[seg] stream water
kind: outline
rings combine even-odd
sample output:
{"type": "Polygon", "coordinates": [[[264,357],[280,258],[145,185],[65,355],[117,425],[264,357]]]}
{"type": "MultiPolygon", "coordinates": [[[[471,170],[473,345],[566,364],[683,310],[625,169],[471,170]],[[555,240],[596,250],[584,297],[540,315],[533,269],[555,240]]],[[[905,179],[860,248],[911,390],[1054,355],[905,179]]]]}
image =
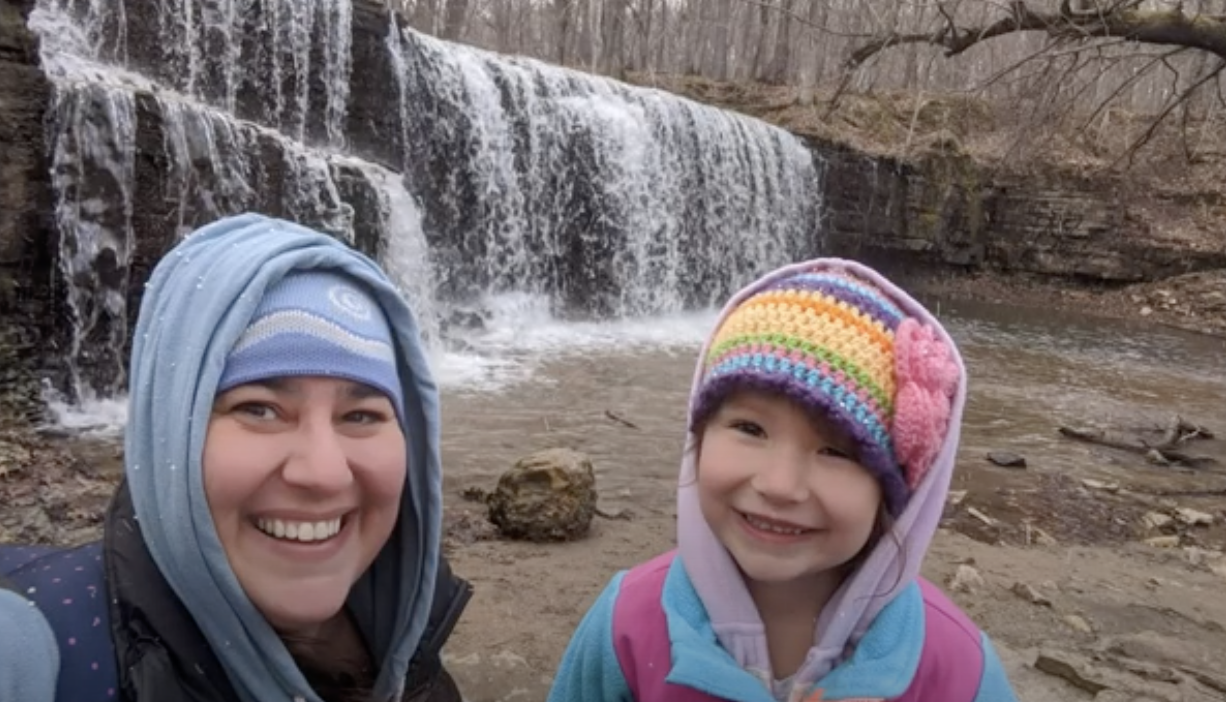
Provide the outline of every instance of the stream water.
{"type": "MultiPolygon", "coordinates": [[[[593,457],[604,506],[662,515],[670,513],[689,385],[696,354],[716,315],[712,311],[615,322],[565,322],[550,315],[547,301],[514,294],[491,302],[493,313],[482,329],[467,333],[434,353],[435,370],[443,389],[445,482],[450,496],[467,487],[489,487],[515,459],[533,450],[561,446],[582,450],[593,457]]],[[[1226,434],[1226,340],[1147,325],[962,301],[930,300],[963,351],[971,381],[957,487],[992,493],[1027,488],[1035,474],[1129,482],[1151,480],[1166,486],[1205,480],[1205,471],[1147,468],[1141,461],[1059,437],[1058,426],[1102,426],[1125,430],[1160,426],[1174,413],[1226,434]],[[990,467],[984,457],[991,451],[1008,451],[1026,457],[1027,472],[990,467]]],[[[123,425],[123,400],[117,399],[80,408],[59,407],[63,427],[112,445],[123,425]]],[[[1223,441],[1206,444],[1225,463],[1223,441]]]]}
{"type": "MultiPolygon", "coordinates": [[[[464,367],[485,369],[468,377],[483,381],[453,384],[445,394],[444,446],[449,485],[488,487],[513,459],[531,450],[564,445],[590,453],[597,468],[602,498],[614,507],[661,513],[671,511],[689,385],[698,348],[715,317],[709,313],[615,325],[566,325],[540,319],[494,327],[469,341],[474,349],[499,349],[497,360],[488,355],[481,364],[454,355],[441,366],[455,378],[464,367]]],[[[1127,429],[1161,426],[1173,412],[1226,433],[1226,340],[1140,324],[969,302],[930,300],[959,344],[968,365],[970,392],[964,423],[961,462],[971,482],[1007,483],[1012,472],[989,466],[984,458],[991,451],[1009,451],[1026,457],[1030,471],[1114,480],[1135,476],[1136,466],[1059,436],[1058,426],[1102,426],[1127,429]]],[[[1167,469],[1158,476],[1171,479],[1181,474],[1167,469]]]]}

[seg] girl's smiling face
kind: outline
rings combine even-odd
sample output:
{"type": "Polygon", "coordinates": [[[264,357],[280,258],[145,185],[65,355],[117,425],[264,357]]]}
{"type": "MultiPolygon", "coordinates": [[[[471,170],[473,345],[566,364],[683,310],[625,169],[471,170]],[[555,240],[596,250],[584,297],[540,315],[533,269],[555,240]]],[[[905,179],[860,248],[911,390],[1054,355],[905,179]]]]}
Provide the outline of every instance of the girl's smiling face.
{"type": "Polygon", "coordinates": [[[407,472],[407,445],[390,399],[367,385],[334,378],[308,376],[279,378],[237,386],[216,397],[203,452],[203,480],[210,513],[230,566],[250,600],[280,633],[308,633],[340,611],[352,586],[387,542],[398,518],[407,472]]]}
{"type": "Polygon", "coordinates": [[[782,396],[747,390],[728,396],[703,427],[697,460],[697,486],[702,512],[711,529],[751,582],[784,583],[820,577],[852,561],[872,538],[883,495],[877,480],[854,458],[854,448],[849,439],[782,396]]]}

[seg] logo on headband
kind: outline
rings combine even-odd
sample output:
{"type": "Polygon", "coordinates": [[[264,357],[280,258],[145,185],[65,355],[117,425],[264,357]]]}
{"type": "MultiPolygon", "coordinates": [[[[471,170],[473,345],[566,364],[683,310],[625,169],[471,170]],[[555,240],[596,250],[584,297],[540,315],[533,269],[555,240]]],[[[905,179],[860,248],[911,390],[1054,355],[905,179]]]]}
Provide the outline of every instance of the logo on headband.
{"type": "Polygon", "coordinates": [[[334,285],[328,292],[329,299],[338,310],[360,321],[369,321],[371,317],[371,308],[367,298],[360,292],[350,287],[341,285],[334,285]]]}

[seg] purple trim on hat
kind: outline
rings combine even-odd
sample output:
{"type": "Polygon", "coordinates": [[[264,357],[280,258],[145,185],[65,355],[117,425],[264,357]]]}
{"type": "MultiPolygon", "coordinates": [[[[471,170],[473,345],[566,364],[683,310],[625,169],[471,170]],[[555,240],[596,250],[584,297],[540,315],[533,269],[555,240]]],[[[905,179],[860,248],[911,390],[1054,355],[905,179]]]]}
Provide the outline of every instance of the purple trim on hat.
{"type": "Polygon", "coordinates": [[[729,347],[717,356],[708,357],[707,377],[728,373],[741,367],[746,363],[764,362],[767,358],[778,364],[787,364],[790,368],[779,369],[793,374],[798,380],[802,379],[798,372],[806,376],[812,372],[837,384],[857,396],[866,409],[874,415],[884,431],[888,431],[886,425],[893,410],[893,402],[879,385],[873,381],[870,374],[862,372],[864,382],[854,374],[838,367],[839,361],[847,366],[855,366],[838,354],[830,353],[838,362],[831,362],[801,349],[793,349],[762,334],[749,336],[745,341],[729,347]]]}
{"type": "Polygon", "coordinates": [[[866,426],[871,440],[888,445],[891,440],[888,423],[890,415],[872,401],[871,393],[860,387],[855,377],[831,367],[824,362],[813,364],[765,350],[761,351],[746,351],[730,355],[710,368],[708,379],[755,370],[783,378],[790,377],[793,382],[803,385],[802,391],[842,394],[853,404],[844,407],[850,412],[863,412],[865,416],[860,422],[866,426]]]}
{"type": "Polygon", "coordinates": [[[909,492],[891,447],[875,441],[865,427],[827,394],[815,388],[811,390],[803,386],[789,373],[770,372],[765,369],[749,367],[721,376],[707,378],[693,405],[690,430],[695,432],[706,423],[724,400],[738,390],[756,390],[784,396],[815,416],[827,419],[854,441],[858,449],[857,461],[867,469],[879,482],[888,511],[893,516],[899,516],[906,504],[909,492]]]}
{"type": "Polygon", "coordinates": [[[820,292],[848,303],[893,331],[905,317],[899,308],[880,295],[874,293],[868,286],[860,284],[845,277],[818,273],[803,273],[795,276],[782,279],[765,287],[762,291],[803,290],[820,292]]]}

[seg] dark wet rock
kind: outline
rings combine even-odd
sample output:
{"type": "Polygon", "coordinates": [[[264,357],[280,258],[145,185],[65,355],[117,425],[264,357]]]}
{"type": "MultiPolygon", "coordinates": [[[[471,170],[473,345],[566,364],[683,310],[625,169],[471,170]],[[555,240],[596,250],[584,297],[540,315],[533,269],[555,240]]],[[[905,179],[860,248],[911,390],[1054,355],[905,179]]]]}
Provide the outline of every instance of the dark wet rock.
{"type": "Polygon", "coordinates": [[[505,537],[532,541],[563,541],[576,539],[587,534],[596,509],[595,477],[590,459],[582,453],[567,449],[550,449],[533,454],[522,459],[500,477],[497,487],[488,497],[489,519],[505,537]]]}
{"type": "Polygon", "coordinates": [[[33,2],[0,2],[0,160],[4,174],[0,182],[0,364],[0,420],[39,420],[41,411],[37,384],[32,381],[34,366],[46,362],[46,347],[38,342],[50,335],[55,319],[48,306],[57,275],[52,264],[54,239],[48,236],[53,217],[51,186],[51,165],[45,147],[44,121],[52,88],[40,68],[37,38],[26,28],[26,16],[33,2]]]}
{"type": "MultiPolygon", "coordinates": [[[[828,253],[862,260],[889,273],[904,273],[925,266],[933,270],[994,271],[1038,275],[1070,282],[1137,283],[1193,272],[1221,269],[1226,265],[1226,250],[1216,246],[1195,247],[1158,236],[1158,227],[1145,216],[1145,207],[1162,207],[1164,197],[1157,193],[1127,195],[1117,179],[1046,170],[989,171],[964,153],[946,148],[929,150],[916,159],[875,156],[814,135],[808,141],[825,161],[823,235],[828,253]]],[[[1206,290],[1209,302],[1220,302],[1213,290],[1206,290]]]]}
{"type": "Polygon", "coordinates": [[[1019,581],[1012,586],[1011,591],[1020,598],[1035,605],[1051,607],[1052,603],[1051,600],[1029,584],[1019,581]]]}
{"type": "Polygon", "coordinates": [[[991,452],[987,454],[987,459],[993,464],[1001,467],[1023,469],[1027,467],[1026,459],[1020,455],[1008,452],[991,452]]]}
{"type": "Polygon", "coordinates": [[[1043,672],[1063,679],[1078,688],[1095,695],[1110,688],[1100,680],[1100,676],[1090,670],[1085,663],[1068,654],[1060,653],[1045,653],[1039,655],[1035,661],[1034,668],[1043,672]]]}
{"type": "Polygon", "coordinates": [[[479,312],[471,310],[461,309],[454,309],[447,316],[445,320],[446,329],[460,331],[479,331],[483,329],[485,325],[485,319],[479,312]]]}
{"type": "Polygon", "coordinates": [[[495,527],[480,514],[469,510],[445,510],[443,518],[443,549],[445,553],[450,553],[459,547],[468,546],[480,541],[487,541],[496,539],[498,535],[495,527]]]}

